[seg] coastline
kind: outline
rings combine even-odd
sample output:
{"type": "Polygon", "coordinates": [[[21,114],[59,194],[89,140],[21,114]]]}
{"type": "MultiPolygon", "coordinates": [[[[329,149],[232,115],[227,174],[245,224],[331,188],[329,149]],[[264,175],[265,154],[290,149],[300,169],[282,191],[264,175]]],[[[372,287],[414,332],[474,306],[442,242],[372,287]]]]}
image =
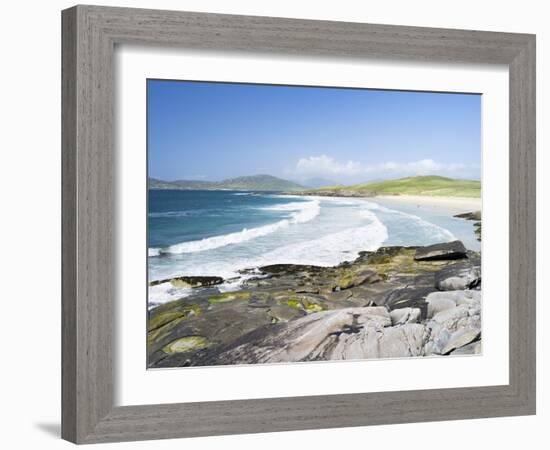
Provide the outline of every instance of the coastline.
{"type": "Polygon", "coordinates": [[[378,195],[380,196],[368,197],[368,198],[375,201],[378,199],[390,203],[415,205],[419,207],[430,207],[439,208],[447,210],[453,214],[458,214],[477,211],[481,211],[482,203],[481,198],[467,197],[426,196],[412,195],[378,195]]]}
{"type": "MultiPolygon", "coordinates": [[[[337,196],[291,195],[306,200],[326,200],[352,199],[361,202],[378,202],[380,206],[400,211],[419,221],[423,219],[434,226],[452,231],[452,239],[461,240],[469,250],[480,251],[472,223],[467,220],[454,218],[455,214],[475,212],[482,201],[477,198],[453,197],[438,197],[403,195],[365,196],[337,196]]],[[[198,277],[220,276],[227,280],[231,280],[230,285],[218,287],[223,291],[235,291],[245,278],[240,271],[269,264],[291,263],[298,264],[312,264],[322,266],[329,266],[352,260],[352,256],[356,252],[348,250],[340,253],[346,253],[346,259],[327,263],[320,260],[309,258],[302,260],[288,260],[288,258],[273,258],[259,261],[253,260],[248,261],[251,265],[240,265],[238,273],[229,273],[221,269],[201,271],[183,269],[175,271],[169,271],[160,276],[149,278],[155,281],[181,276],[198,277]]],[[[168,283],[161,284],[149,287],[155,292],[149,292],[149,308],[154,308],[161,304],[194,294],[192,289],[184,289],[184,286],[172,286],[168,283]]],[[[409,241],[405,242],[399,240],[391,242],[384,241],[386,246],[413,245],[426,245],[430,243],[421,244],[409,241]]],[[[359,245],[360,250],[375,250],[367,245],[359,245]]],[[[246,233],[256,234],[256,228],[251,228],[246,233]]],[[[190,243],[205,245],[204,240],[190,243]]],[[[229,235],[241,236],[241,231],[229,235]]],[[[195,257],[193,252],[190,257],[195,257]]],[[[441,242],[446,241],[442,237],[441,242]]]]}
{"type": "Polygon", "coordinates": [[[480,354],[481,348],[481,261],[479,252],[467,250],[459,240],[422,247],[392,246],[361,252],[355,260],[330,267],[289,264],[277,264],[259,267],[237,291],[222,292],[217,289],[220,280],[213,277],[180,277],[162,281],[176,285],[184,284],[192,288],[209,286],[208,290],[161,305],[149,311],[147,341],[148,367],[155,368],[355,359],[369,359],[480,354]]]}
{"type": "MultiPolygon", "coordinates": [[[[411,246],[406,230],[404,242],[387,242],[375,249],[353,240],[360,250],[356,257],[328,265],[310,261],[267,261],[238,271],[239,282],[220,273],[198,276],[188,273],[149,282],[149,296],[153,290],[174,290],[177,298],[148,307],[147,362],[149,368],[161,368],[355,359],[399,358],[424,356],[475,355],[481,353],[481,254],[479,249],[472,249],[457,232],[451,241],[411,246]]],[[[482,201],[476,198],[411,196],[354,196],[356,200],[380,203],[372,207],[381,215],[392,214],[398,209],[398,217],[421,224],[417,231],[427,224],[446,228],[451,222],[471,231],[473,219],[480,224],[480,218],[452,217],[457,214],[478,211],[482,201]]],[[[397,231],[412,228],[396,220],[397,231]]]]}

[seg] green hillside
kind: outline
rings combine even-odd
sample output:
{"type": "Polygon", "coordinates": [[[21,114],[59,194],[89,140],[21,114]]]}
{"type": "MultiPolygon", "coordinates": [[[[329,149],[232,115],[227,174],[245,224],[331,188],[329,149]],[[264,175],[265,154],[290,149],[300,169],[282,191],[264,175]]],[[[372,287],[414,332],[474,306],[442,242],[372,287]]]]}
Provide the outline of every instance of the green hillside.
{"type": "Polygon", "coordinates": [[[378,195],[410,195],[433,196],[470,197],[481,197],[481,181],[471,180],[455,179],[438,176],[417,176],[398,179],[367,183],[348,186],[329,186],[314,190],[308,191],[308,193],[315,193],[331,195],[338,195],[340,192],[343,195],[363,195],[367,196],[378,195]]]}
{"type": "Polygon", "coordinates": [[[282,191],[289,192],[303,190],[304,187],[296,183],[269,175],[256,175],[252,176],[246,176],[228,179],[219,182],[215,182],[195,180],[187,180],[165,181],[152,178],[149,178],[149,189],[168,189],[191,190],[230,190],[253,191],[282,191]]]}

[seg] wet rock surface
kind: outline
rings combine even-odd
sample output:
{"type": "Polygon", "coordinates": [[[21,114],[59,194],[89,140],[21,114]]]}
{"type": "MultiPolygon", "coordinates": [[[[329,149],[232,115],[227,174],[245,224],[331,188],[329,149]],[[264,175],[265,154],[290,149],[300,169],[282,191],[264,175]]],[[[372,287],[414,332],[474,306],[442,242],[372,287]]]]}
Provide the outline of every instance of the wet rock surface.
{"type": "Polygon", "coordinates": [[[150,286],[153,286],[165,283],[170,283],[172,286],[182,288],[199,288],[212,286],[224,283],[224,280],[222,277],[214,276],[182,276],[161,280],[156,280],[149,283],[150,286]]]}
{"type": "Polygon", "coordinates": [[[472,212],[469,212],[460,214],[456,214],[454,217],[460,218],[468,220],[480,221],[481,219],[481,211],[476,211],[472,212]]]}
{"type": "Polygon", "coordinates": [[[474,221],[474,232],[476,236],[478,241],[481,241],[482,225],[482,216],[481,211],[475,211],[473,212],[464,213],[455,215],[454,217],[472,221],[474,221]]]}
{"type": "Polygon", "coordinates": [[[179,277],[174,279],[194,285],[192,278],[207,278],[200,283],[209,290],[198,289],[196,294],[151,309],[148,314],[148,367],[167,367],[333,360],[476,354],[481,351],[481,286],[480,253],[466,250],[459,240],[435,247],[383,247],[374,252],[361,252],[356,260],[332,267],[278,264],[251,270],[239,290],[234,292],[218,292],[216,277],[179,277]],[[432,255],[438,251],[437,258],[418,259],[418,255],[432,255]]]}
{"type": "Polygon", "coordinates": [[[461,241],[456,240],[448,243],[435,244],[433,245],[418,248],[415,254],[415,260],[423,261],[432,260],[438,260],[461,259],[466,257],[466,249],[461,241]]]}

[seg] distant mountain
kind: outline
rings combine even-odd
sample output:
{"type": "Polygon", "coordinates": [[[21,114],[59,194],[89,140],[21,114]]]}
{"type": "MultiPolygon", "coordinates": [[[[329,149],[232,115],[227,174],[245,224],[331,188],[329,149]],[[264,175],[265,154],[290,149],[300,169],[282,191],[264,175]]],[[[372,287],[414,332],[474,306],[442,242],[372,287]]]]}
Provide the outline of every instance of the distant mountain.
{"type": "Polygon", "coordinates": [[[303,192],[304,194],[315,195],[344,196],[364,196],[387,195],[411,195],[434,196],[465,197],[481,197],[481,183],[477,180],[472,180],[456,179],[439,176],[416,176],[405,178],[345,186],[330,186],[303,192]]]}
{"type": "Polygon", "coordinates": [[[305,187],[296,183],[269,175],[255,175],[253,176],[246,176],[228,179],[223,180],[219,182],[214,182],[198,180],[185,180],[165,181],[153,178],[149,178],[149,189],[169,189],[192,190],[230,190],[253,191],[294,191],[303,190],[305,187]]]}
{"type": "Polygon", "coordinates": [[[223,189],[240,190],[269,191],[292,191],[305,189],[304,187],[291,181],[268,175],[255,175],[253,176],[246,176],[223,180],[223,181],[219,183],[223,189]]]}
{"type": "Polygon", "coordinates": [[[305,180],[301,183],[305,186],[309,188],[319,188],[327,186],[336,186],[340,184],[336,182],[335,181],[322,178],[311,178],[306,180],[305,180]]]}
{"type": "Polygon", "coordinates": [[[151,189],[173,189],[175,188],[173,183],[164,181],[159,179],[149,177],[148,180],[148,188],[151,189]]]}
{"type": "Polygon", "coordinates": [[[200,190],[205,190],[210,188],[213,183],[208,181],[200,180],[176,180],[168,183],[172,185],[180,186],[181,189],[200,190]]]}

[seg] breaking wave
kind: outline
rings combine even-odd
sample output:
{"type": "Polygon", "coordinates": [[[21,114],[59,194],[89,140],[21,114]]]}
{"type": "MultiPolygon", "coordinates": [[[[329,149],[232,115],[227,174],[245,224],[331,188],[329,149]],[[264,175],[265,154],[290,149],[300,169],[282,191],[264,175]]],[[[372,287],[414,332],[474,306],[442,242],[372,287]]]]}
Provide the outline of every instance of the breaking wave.
{"type": "Polygon", "coordinates": [[[149,256],[159,256],[163,254],[178,254],[199,252],[218,248],[233,244],[237,244],[268,235],[277,231],[288,227],[295,224],[299,224],[308,222],[314,219],[321,211],[319,200],[312,201],[295,203],[288,205],[277,205],[264,209],[269,209],[281,211],[286,210],[291,212],[290,217],[286,218],[274,223],[250,229],[245,228],[240,231],[193,241],[185,242],[176,244],[163,248],[149,248],[149,256]]]}

